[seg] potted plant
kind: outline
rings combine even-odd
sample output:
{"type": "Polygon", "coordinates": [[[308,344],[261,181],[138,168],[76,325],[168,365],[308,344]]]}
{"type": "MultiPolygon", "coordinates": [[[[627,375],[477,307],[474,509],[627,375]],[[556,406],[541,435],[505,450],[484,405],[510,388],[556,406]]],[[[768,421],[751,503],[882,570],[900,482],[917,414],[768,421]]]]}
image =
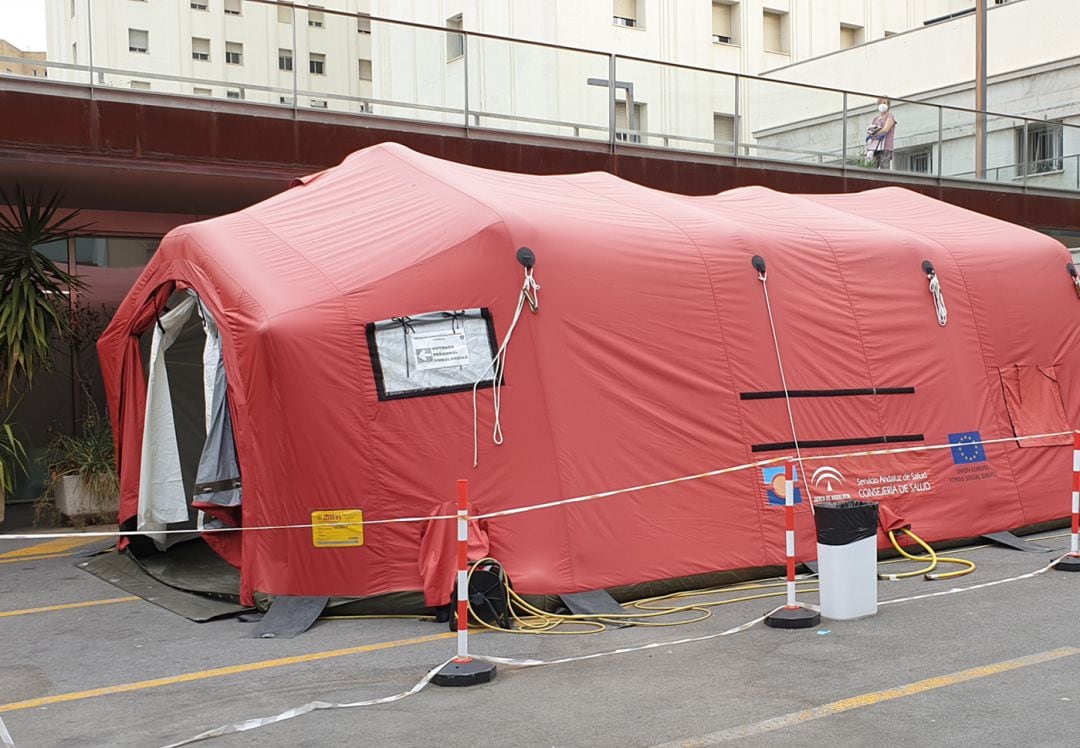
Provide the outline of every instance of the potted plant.
{"type": "Polygon", "coordinates": [[[51,490],[56,510],[67,519],[78,523],[92,521],[115,521],[119,503],[119,486],[114,463],[114,443],[108,420],[100,415],[94,407],[81,423],[80,433],[76,435],[58,434],[49,445],[47,456],[48,473],[50,478],[46,494],[51,490]]]}

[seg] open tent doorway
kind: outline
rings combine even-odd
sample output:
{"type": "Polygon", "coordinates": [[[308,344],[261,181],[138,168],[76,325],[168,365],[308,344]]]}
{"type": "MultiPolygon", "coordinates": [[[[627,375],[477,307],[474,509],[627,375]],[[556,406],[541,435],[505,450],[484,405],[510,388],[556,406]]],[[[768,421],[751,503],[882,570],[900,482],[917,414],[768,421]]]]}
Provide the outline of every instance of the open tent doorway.
{"type": "MultiPolygon", "coordinates": [[[[204,529],[239,525],[242,490],[228,402],[227,381],[217,323],[196,295],[187,290],[174,293],[154,324],[139,337],[147,389],[144,431],[142,441],[138,510],[133,528],[141,533],[128,543],[129,558],[151,577],[181,594],[187,592],[233,601],[239,601],[239,558],[229,558],[240,546],[220,537],[203,534],[204,529]]],[[[166,600],[161,604],[183,614],[190,606],[179,598],[173,606],[166,600]]]]}

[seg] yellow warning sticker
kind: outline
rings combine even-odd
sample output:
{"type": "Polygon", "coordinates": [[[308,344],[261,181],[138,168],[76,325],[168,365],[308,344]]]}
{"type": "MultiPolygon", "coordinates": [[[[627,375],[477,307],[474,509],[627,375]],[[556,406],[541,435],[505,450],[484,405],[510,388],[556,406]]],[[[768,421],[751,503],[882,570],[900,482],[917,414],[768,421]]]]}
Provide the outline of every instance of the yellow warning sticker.
{"type": "Polygon", "coordinates": [[[311,513],[312,535],[312,542],[315,547],[347,547],[363,545],[363,514],[361,510],[335,510],[331,511],[315,511],[311,513]]]}

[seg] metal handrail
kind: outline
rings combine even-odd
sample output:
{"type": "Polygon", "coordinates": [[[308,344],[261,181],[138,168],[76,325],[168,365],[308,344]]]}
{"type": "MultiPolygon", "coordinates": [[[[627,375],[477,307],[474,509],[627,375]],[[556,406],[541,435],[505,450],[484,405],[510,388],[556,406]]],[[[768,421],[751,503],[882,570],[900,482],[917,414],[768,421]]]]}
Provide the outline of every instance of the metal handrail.
{"type": "MultiPolygon", "coordinates": [[[[0,56],[0,61],[82,72],[89,74],[90,95],[94,97],[95,77],[99,78],[98,87],[115,85],[104,80],[104,75],[173,82],[196,86],[214,86],[283,96],[279,103],[244,100],[246,105],[286,107],[298,112],[301,108],[300,97],[340,102],[350,102],[387,108],[415,110],[463,119],[466,138],[471,127],[488,130],[495,121],[569,130],[576,139],[584,133],[606,134],[611,149],[631,147],[679,149],[674,143],[724,147],[715,154],[726,155],[727,148],[735,158],[748,157],[750,153],[795,156],[787,160],[799,163],[813,163],[848,169],[849,155],[863,151],[863,137],[858,127],[850,141],[849,118],[865,116],[872,111],[870,104],[851,106],[849,97],[858,95],[872,100],[875,96],[824,86],[787,81],[678,63],[665,62],[489,33],[459,29],[273,0],[245,0],[250,4],[290,8],[295,51],[299,11],[316,11],[327,17],[355,20],[363,17],[371,24],[380,24],[461,36],[463,40],[464,98],[461,107],[380,98],[328,91],[311,91],[300,88],[300,64],[292,65],[290,86],[178,75],[120,68],[94,67],[92,33],[88,53],[89,65],[0,56]],[[607,125],[558,120],[481,110],[474,107],[470,97],[469,53],[482,46],[475,43],[470,47],[469,38],[573,53],[596,58],[598,68],[606,59],[608,70],[607,77],[598,80],[609,81],[607,125]],[[735,103],[735,129],[733,142],[695,136],[615,127],[617,68],[620,63],[645,64],[662,68],[695,72],[731,80],[735,103]],[[749,129],[753,107],[746,107],[743,85],[768,84],[772,87],[842,95],[842,110],[820,114],[804,120],[753,130],[749,129]],[[752,132],[757,135],[814,126],[833,127],[840,124],[841,149],[811,150],[781,146],[766,142],[745,142],[744,135],[752,132]],[[621,138],[619,132],[634,132],[634,143],[621,138]],[[292,96],[291,101],[284,101],[284,95],[292,96]]],[[[1009,122],[1002,130],[1022,125],[1025,136],[1030,123],[1045,125],[1047,121],[1021,115],[976,110],[958,106],[894,97],[895,108],[916,107],[930,108],[937,111],[937,129],[904,134],[902,141],[930,146],[937,142],[937,179],[942,179],[942,143],[951,134],[962,135],[963,124],[945,125],[945,112],[958,112],[970,118],[987,115],[995,120],[1009,122]]],[[[389,113],[338,111],[334,114],[392,117],[389,113]]],[[[176,96],[206,98],[193,94],[150,91],[148,95],[170,94],[176,96]]],[[[1063,131],[1080,126],[1054,122],[1063,131]]],[[[86,0],[86,7],[93,18],[93,0],[86,0]]],[[[992,167],[996,176],[1009,166],[992,167]]],[[[1033,176],[1025,169],[1016,178],[1033,176]]],[[[1080,189],[1080,177],[1078,173],[1076,189],[1080,189]]],[[[34,80],[48,83],[48,77],[34,80]]],[[[986,174],[984,181],[995,181],[986,174]]],[[[627,112],[633,127],[632,114],[627,112]]]]}

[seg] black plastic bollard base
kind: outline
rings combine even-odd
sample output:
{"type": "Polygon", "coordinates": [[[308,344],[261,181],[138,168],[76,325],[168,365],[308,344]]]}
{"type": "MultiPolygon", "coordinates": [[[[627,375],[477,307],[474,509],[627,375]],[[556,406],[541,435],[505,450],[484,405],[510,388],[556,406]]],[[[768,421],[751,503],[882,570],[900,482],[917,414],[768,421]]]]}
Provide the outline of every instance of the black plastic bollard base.
{"type": "Polygon", "coordinates": [[[433,684],[445,687],[459,687],[477,685],[490,682],[496,676],[496,668],[495,664],[482,660],[470,658],[465,660],[454,660],[445,665],[432,679],[433,684]]]}
{"type": "Polygon", "coordinates": [[[1061,559],[1054,567],[1056,570],[1063,571],[1071,571],[1076,572],[1080,571],[1080,555],[1069,554],[1061,559]]]}
{"type": "Polygon", "coordinates": [[[767,625],[774,628],[791,629],[811,628],[819,625],[821,621],[820,613],[801,606],[789,607],[785,606],[767,615],[763,622],[767,625]]]}

